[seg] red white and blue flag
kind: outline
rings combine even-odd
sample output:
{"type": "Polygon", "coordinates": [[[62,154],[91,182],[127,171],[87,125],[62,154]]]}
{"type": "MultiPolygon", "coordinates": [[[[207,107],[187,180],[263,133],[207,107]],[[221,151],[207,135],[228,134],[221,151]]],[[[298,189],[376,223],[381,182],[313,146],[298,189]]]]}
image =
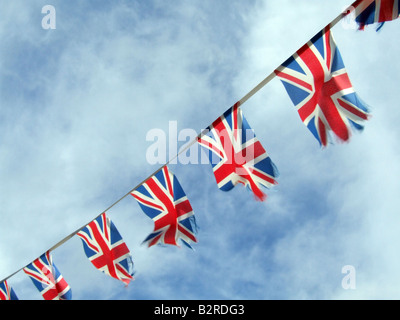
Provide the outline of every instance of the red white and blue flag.
{"type": "Polygon", "coordinates": [[[400,0],[357,0],[352,4],[350,12],[354,12],[356,22],[358,23],[361,30],[363,30],[366,25],[370,25],[372,24],[379,23],[378,31],[386,21],[391,21],[397,19],[399,15],[400,0]]]}
{"type": "Polygon", "coordinates": [[[0,283],[0,301],[11,300],[18,300],[18,298],[14,291],[12,287],[8,285],[7,281],[3,281],[5,282],[0,283]]]}
{"type": "Polygon", "coordinates": [[[368,119],[368,110],[364,103],[358,97],[351,83],[342,60],[340,53],[334,41],[329,27],[326,27],[314,37],[276,70],[275,74],[280,78],[299,114],[301,119],[322,146],[326,146],[331,139],[331,134],[335,136],[342,141],[348,141],[352,129],[363,130],[363,122],[368,119]]]}
{"type": "Polygon", "coordinates": [[[240,108],[240,103],[237,103],[228,110],[208,127],[198,139],[198,143],[205,148],[208,152],[209,159],[212,166],[218,187],[223,191],[228,191],[235,187],[238,183],[245,185],[253,192],[257,200],[265,200],[266,196],[261,190],[261,186],[268,188],[278,183],[274,180],[278,177],[278,171],[271,159],[255,135],[253,130],[246,120],[240,108]]]}
{"type": "Polygon", "coordinates": [[[53,262],[49,251],[48,251],[33,262],[23,269],[24,271],[30,278],[45,300],[70,300],[72,297],[72,293],[70,287],[61,274],[53,262]]]}
{"type": "Polygon", "coordinates": [[[143,241],[150,247],[156,244],[165,244],[178,246],[178,238],[186,245],[191,248],[191,242],[197,242],[195,235],[197,231],[197,226],[193,210],[190,203],[177,178],[166,166],[165,166],[130,194],[136,199],[144,213],[154,221],[154,231],[143,241]]]}
{"type": "Polygon", "coordinates": [[[128,285],[133,278],[133,261],[129,250],[112,221],[103,213],[76,234],[81,238],[84,248],[85,253],[88,258],[96,268],[114,278],[123,282],[128,285]]]}

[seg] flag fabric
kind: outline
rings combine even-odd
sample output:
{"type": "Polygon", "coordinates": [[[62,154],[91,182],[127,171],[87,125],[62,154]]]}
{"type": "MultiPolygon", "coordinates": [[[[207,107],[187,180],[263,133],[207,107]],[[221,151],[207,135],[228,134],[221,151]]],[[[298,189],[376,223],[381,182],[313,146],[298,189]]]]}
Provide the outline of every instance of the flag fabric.
{"type": "Polygon", "coordinates": [[[111,220],[103,213],[98,217],[77,233],[77,235],[81,238],[85,253],[88,258],[97,269],[114,278],[123,282],[128,285],[133,278],[133,261],[129,250],[117,229],[111,220]]]}
{"type": "Polygon", "coordinates": [[[0,283],[0,301],[9,300],[18,300],[18,298],[11,286],[8,285],[7,281],[3,281],[5,282],[0,283]]]}
{"type": "Polygon", "coordinates": [[[178,245],[178,238],[186,245],[191,248],[191,242],[197,242],[195,235],[197,231],[197,226],[196,221],[192,207],[176,176],[165,166],[130,194],[136,199],[144,213],[154,221],[154,231],[143,241],[150,247],[156,244],[178,245]]]}
{"type": "Polygon", "coordinates": [[[394,20],[398,18],[399,14],[400,0],[356,0],[351,7],[354,11],[355,19],[359,26],[360,31],[364,29],[366,25],[369,25],[377,23],[379,24],[378,30],[383,26],[384,22],[394,20]]]}
{"type": "Polygon", "coordinates": [[[301,119],[322,146],[326,146],[331,139],[333,135],[341,141],[348,141],[352,128],[361,131],[363,127],[363,122],[368,119],[368,110],[364,103],[360,100],[353,87],[348,76],[339,51],[335,43],[329,27],[326,27],[279,67],[275,70],[275,74],[280,78],[299,114],[301,119]]]}
{"type": "Polygon", "coordinates": [[[52,257],[48,251],[22,270],[30,277],[30,278],[36,287],[40,292],[45,300],[70,300],[72,297],[72,293],[70,287],[61,274],[54,263],[52,261],[52,257]]]}
{"type": "Polygon", "coordinates": [[[235,187],[238,183],[245,185],[253,192],[257,200],[265,201],[266,196],[260,188],[260,186],[269,188],[277,183],[278,170],[255,135],[254,131],[250,126],[243,115],[239,101],[215,121],[204,132],[198,139],[198,143],[207,150],[209,159],[212,167],[217,184],[220,190],[224,191],[228,191],[235,187]]]}

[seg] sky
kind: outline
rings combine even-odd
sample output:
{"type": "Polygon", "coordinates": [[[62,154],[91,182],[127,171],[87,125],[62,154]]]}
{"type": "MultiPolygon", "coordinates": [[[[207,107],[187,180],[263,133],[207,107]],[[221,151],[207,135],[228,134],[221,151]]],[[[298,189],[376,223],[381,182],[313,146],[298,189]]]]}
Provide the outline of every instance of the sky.
{"type": "MultiPolygon", "coordinates": [[[[186,128],[199,133],[248,92],[352,3],[348,0],[322,1],[317,0],[283,1],[258,0],[90,1],[0,1],[0,218],[0,279],[4,279],[34,260],[62,239],[91,221],[163,165],[150,163],[145,155],[153,142],[146,139],[148,133],[156,129],[168,134],[170,123],[176,124],[179,133],[186,128]],[[56,29],[42,29],[43,6],[51,4],[56,10],[56,29]]],[[[199,227],[194,251],[184,247],[145,247],[141,243],[155,226],[130,195],[106,212],[129,247],[135,266],[135,280],[128,286],[96,270],[86,257],[80,239],[75,236],[52,252],[53,261],[71,287],[74,300],[245,299],[265,300],[276,299],[400,299],[399,213],[400,138],[398,91],[398,44],[400,20],[387,23],[378,33],[373,26],[359,32],[349,20],[338,23],[332,31],[355,90],[368,105],[372,115],[362,133],[354,133],[348,143],[332,144],[323,150],[301,121],[280,81],[275,78],[242,106],[243,113],[280,172],[277,186],[266,191],[268,199],[258,203],[249,191],[239,186],[228,192],[218,190],[210,164],[172,164],[168,167],[177,176],[193,207],[199,227]],[[344,266],[351,266],[355,276],[355,288],[343,287],[344,266]]],[[[42,300],[41,295],[21,270],[7,280],[21,300],[42,300]]],[[[188,141],[179,141],[179,147],[188,141]]]]}

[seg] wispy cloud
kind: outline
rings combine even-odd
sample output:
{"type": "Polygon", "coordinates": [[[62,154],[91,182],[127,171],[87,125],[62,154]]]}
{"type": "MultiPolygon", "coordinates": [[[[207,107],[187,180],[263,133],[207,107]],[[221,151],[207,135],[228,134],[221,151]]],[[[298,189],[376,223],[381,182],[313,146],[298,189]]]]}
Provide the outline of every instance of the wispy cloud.
{"type": "MultiPolygon", "coordinates": [[[[43,30],[40,23],[42,2],[1,2],[0,37],[5,45],[0,54],[1,119],[0,158],[1,190],[0,279],[27,264],[64,237],[92,219],[159,167],[146,163],[146,133],[156,127],[168,132],[168,121],[177,121],[178,129],[191,128],[200,132],[337,15],[349,3],[345,0],[326,3],[315,0],[306,3],[287,1],[272,2],[208,1],[167,3],[163,1],[137,2],[53,2],[57,12],[57,30],[43,30]]],[[[256,202],[251,193],[239,186],[227,194],[217,189],[210,165],[171,165],[193,206],[200,228],[195,252],[182,248],[147,248],[140,245],[153,228],[153,223],[141,211],[134,199],[129,196],[109,211],[110,216],[131,250],[135,263],[136,279],[128,288],[95,270],[85,256],[79,239],[75,237],[54,252],[54,261],[72,288],[73,297],[79,299],[177,299],[398,298],[397,217],[398,137],[396,83],[397,72],[394,39],[399,32],[395,21],[376,34],[374,30],[362,32],[335,27],[334,34],[353,83],[362,98],[372,106],[373,116],[363,133],[355,135],[350,143],[321,149],[300,120],[282,86],[276,79],[245,104],[242,111],[281,173],[278,187],[268,192],[267,203],[256,202]],[[354,264],[357,275],[357,290],[343,290],[341,267],[354,264]]],[[[9,280],[21,298],[41,299],[24,274],[18,274],[9,280]]]]}

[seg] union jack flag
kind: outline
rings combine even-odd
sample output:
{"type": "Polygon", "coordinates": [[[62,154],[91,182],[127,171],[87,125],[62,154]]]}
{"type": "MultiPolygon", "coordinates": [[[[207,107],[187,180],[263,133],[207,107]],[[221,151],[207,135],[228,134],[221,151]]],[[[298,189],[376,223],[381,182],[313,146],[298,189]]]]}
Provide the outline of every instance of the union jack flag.
{"type": "Polygon", "coordinates": [[[206,149],[211,163],[218,187],[223,191],[229,191],[239,183],[243,184],[252,190],[257,199],[263,201],[267,196],[260,190],[260,185],[268,188],[278,183],[274,180],[278,175],[278,170],[255,135],[253,130],[244,117],[240,108],[240,103],[238,102],[215,121],[204,132],[198,139],[198,143],[206,149]]]}
{"type": "Polygon", "coordinates": [[[59,271],[53,262],[49,251],[48,251],[22,270],[30,277],[30,278],[36,287],[41,293],[45,300],[70,300],[72,297],[72,293],[70,288],[68,284],[64,279],[59,271]]]}
{"type": "Polygon", "coordinates": [[[138,202],[144,213],[154,221],[154,231],[143,241],[150,247],[156,244],[165,244],[178,246],[178,238],[186,245],[191,248],[190,242],[197,242],[195,235],[197,228],[194,212],[189,201],[178,180],[174,174],[170,171],[166,165],[162,169],[131,193],[131,194],[138,202]]]}
{"type": "Polygon", "coordinates": [[[112,221],[103,213],[76,234],[81,238],[85,253],[88,258],[96,268],[114,278],[123,282],[128,285],[133,278],[133,261],[129,250],[112,221]]]}
{"type": "Polygon", "coordinates": [[[391,21],[397,19],[399,15],[400,0],[356,0],[350,8],[354,9],[355,19],[359,26],[362,31],[365,26],[376,23],[380,23],[378,31],[386,21],[391,21]]]}
{"type": "Polygon", "coordinates": [[[0,299],[1,301],[8,300],[18,300],[18,298],[11,286],[8,285],[7,281],[3,281],[5,282],[0,283],[0,299]]]}
{"type": "Polygon", "coordinates": [[[275,74],[280,78],[299,114],[301,119],[323,147],[331,140],[330,132],[343,141],[348,141],[352,127],[357,130],[363,130],[362,123],[368,119],[368,110],[358,97],[353,88],[338,49],[331,34],[330,28],[326,27],[314,37],[276,70],[275,74]]]}

